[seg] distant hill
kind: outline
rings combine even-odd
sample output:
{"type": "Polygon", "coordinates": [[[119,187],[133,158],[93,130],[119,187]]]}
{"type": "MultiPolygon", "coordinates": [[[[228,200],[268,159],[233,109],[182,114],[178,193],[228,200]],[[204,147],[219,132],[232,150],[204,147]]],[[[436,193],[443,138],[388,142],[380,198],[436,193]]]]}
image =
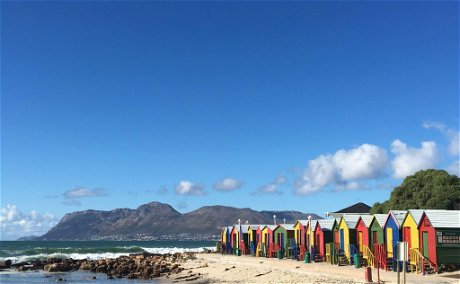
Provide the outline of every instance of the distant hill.
{"type": "Polygon", "coordinates": [[[167,239],[207,239],[214,238],[220,234],[221,227],[235,224],[239,218],[243,224],[247,221],[251,224],[273,224],[273,215],[277,215],[277,222],[283,222],[284,217],[287,223],[293,223],[299,219],[307,219],[309,214],[314,219],[322,218],[315,214],[292,211],[257,211],[247,208],[237,208],[222,206],[206,206],[190,212],[183,214],[173,209],[170,205],[157,202],[152,202],[133,209],[117,209],[109,211],[88,210],[69,213],[62,218],[58,224],[36,240],[144,240],[167,239]]]}
{"type": "Polygon", "coordinates": [[[29,241],[34,240],[38,238],[38,236],[32,235],[30,236],[24,236],[17,239],[15,240],[18,241],[29,241]]]}

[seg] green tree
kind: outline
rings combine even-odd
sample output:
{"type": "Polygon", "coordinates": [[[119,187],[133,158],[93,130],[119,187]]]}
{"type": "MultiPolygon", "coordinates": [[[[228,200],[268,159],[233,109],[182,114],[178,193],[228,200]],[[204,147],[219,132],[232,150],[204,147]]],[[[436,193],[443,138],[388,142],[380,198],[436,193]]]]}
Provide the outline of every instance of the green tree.
{"type": "Polygon", "coordinates": [[[454,175],[450,175],[446,171],[430,169],[420,171],[411,176],[406,177],[400,186],[396,187],[392,192],[389,200],[382,203],[376,202],[371,209],[371,213],[386,213],[390,210],[425,209],[460,209],[460,178],[454,175]]]}

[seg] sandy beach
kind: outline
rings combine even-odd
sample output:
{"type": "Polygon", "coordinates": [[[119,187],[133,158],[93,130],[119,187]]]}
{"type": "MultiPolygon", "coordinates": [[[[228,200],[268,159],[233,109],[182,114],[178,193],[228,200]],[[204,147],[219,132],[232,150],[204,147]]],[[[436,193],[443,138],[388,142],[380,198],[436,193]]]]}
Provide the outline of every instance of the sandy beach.
{"type": "MultiPolygon", "coordinates": [[[[307,263],[287,259],[281,260],[270,258],[259,258],[248,256],[232,256],[216,254],[197,254],[195,260],[190,260],[180,265],[186,269],[179,275],[180,279],[174,278],[168,279],[171,281],[177,281],[182,282],[186,280],[193,283],[365,283],[365,272],[364,268],[358,269],[352,266],[339,266],[322,263],[307,263]],[[188,273],[189,277],[184,278],[188,273]]],[[[420,274],[406,273],[406,283],[460,283],[460,271],[455,272],[448,272],[437,275],[424,276],[420,274]]],[[[381,283],[397,283],[397,273],[384,271],[380,270],[380,279],[381,283]]],[[[377,269],[372,269],[372,277],[374,282],[377,283],[377,269]]],[[[401,284],[403,275],[401,272],[401,284]]]]}

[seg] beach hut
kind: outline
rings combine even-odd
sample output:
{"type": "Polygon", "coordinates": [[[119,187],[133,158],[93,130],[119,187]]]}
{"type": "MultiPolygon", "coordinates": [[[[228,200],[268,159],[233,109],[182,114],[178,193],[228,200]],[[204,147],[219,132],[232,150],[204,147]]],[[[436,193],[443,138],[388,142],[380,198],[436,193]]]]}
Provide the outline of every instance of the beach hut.
{"type": "Polygon", "coordinates": [[[346,215],[346,214],[341,217],[338,228],[339,258],[339,264],[346,264],[347,262],[352,265],[353,261],[352,257],[357,252],[356,243],[356,226],[359,219],[361,215],[346,215]]]}
{"type": "Polygon", "coordinates": [[[423,214],[424,210],[420,209],[410,209],[406,215],[404,219],[401,224],[402,230],[402,240],[408,243],[409,263],[409,268],[413,271],[421,272],[422,267],[421,266],[419,246],[419,232],[418,227],[420,223],[421,218],[423,214]]]}
{"type": "Polygon", "coordinates": [[[356,238],[357,248],[359,252],[363,257],[364,265],[371,266],[375,266],[375,257],[373,253],[371,248],[370,235],[370,226],[373,220],[374,220],[374,216],[370,215],[361,215],[356,226],[356,238]]]}
{"type": "Polygon", "coordinates": [[[256,252],[256,256],[265,256],[266,250],[265,243],[263,240],[262,234],[262,230],[266,225],[259,225],[256,231],[256,239],[258,240],[257,245],[256,252]]]}
{"type": "Polygon", "coordinates": [[[369,244],[370,244],[369,240],[370,230],[369,230],[372,220],[373,222],[374,217],[371,215],[363,215],[359,217],[356,227],[356,242],[358,250],[362,255],[365,249],[369,249],[370,250],[369,244]]]}
{"type": "Polygon", "coordinates": [[[336,223],[336,219],[318,219],[317,222],[314,232],[315,232],[315,243],[317,250],[315,261],[326,261],[326,243],[333,243],[333,230],[336,223]]]}
{"type": "Polygon", "coordinates": [[[273,230],[278,226],[272,225],[265,225],[261,232],[262,236],[262,244],[265,248],[265,253],[264,253],[266,257],[271,257],[275,256],[273,254],[277,252],[277,245],[274,241],[273,234],[273,230]]]}
{"type": "Polygon", "coordinates": [[[251,254],[251,255],[255,256],[256,255],[256,251],[258,244],[260,241],[260,235],[256,234],[259,229],[260,225],[249,225],[248,228],[248,239],[249,247],[251,254]]]}
{"type": "Polygon", "coordinates": [[[230,236],[231,245],[233,252],[234,253],[238,253],[239,245],[239,239],[240,241],[239,234],[239,225],[233,225],[232,228],[230,236]]]}
{"type": "Polygon", "coordinates": [[[307,249],[306,240],[306,229],[308,221],[309,220],[298,220],[294,225],[294,229],[295,239],[299,252],[298,250],[299,259],[303,260],[307,249]]]}
{"type": "Polygon", "coordinates": [[[374,246],[378,244],[383,245],[384,243],[384,232],[383,232],[386,219],[388,215],[386,214],[374,214],[373,218],[374,217],[369,226],[369,244],[372,251],[375,255],[374,248],[374,246]]]}
{"type": "Polygon", "coordinates": [[[390,264],[394,271],[396,271],[396,247],[398,242],[402,241],[401,225],[406,216],[407,211],[403,210],[390,210],[385,223],[384,228],[386,255],[386,268],[390,268],[390,264]]]}
{"type": "Polygon", "coordinates": [[[419,226],[419,237],[420,251],[426,261],[423,264],[422,268],[423,272],[436,272],[442,270],[443,266],[454,265],[460,265],[460,210],[425,210],[421,218],[419,226]]]}
{"type": "Polygon", "coordinates": [[[225,254],[232,254],[233,252],[231,238],[231,234],[233,227],[231,226],[226,226],[222,228],[221,235],[222,253],[225,254]]]}
{"type": "Polygon", "coordinates": [[[317,220],[310,220],[307,222],[306,231],[306,242],[307,250],[311,252],[309,253],[313,253],[314,251],[315,241],[315,237],[314,232],[317,222],[317,220]]]}
{"type": "Polygon", "coordinates": [[[280,224],[274,229],[273,234],[274,238],[274,242],[277,243],[282,251],[283,255],[290,257],[296,254],[296,245],[294,235],[294,224],[280,224]]]}

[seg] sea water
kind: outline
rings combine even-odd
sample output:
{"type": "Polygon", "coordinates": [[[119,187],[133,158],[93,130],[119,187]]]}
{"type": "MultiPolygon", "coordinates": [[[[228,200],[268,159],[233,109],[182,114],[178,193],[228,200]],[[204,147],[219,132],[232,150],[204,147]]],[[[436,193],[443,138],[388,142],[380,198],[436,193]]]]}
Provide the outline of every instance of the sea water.
{"type": "MultiPolygon", "coordinates": [[[[146,252],[150,253],[163,254],[181,252],[201,252],[206,249],[215,250],[215,241],[0,241],[0,262],[9,259],[14,263],[24,262],[33,260],[44,259],[55,257],[60,258],[71,258],[75,260],[81,259],[96,260],[106,258],[116,258],[120,256],[146,252]]],[[[54,283],[62,281],[66,283],[114,283],[145,283],[154,281],[118,279],[114,280],[109,280],[105,274],[82,271],[59,273],[49,273],[42,271],[38,271],[18,272],[12,269],[0,271],[0,283],[54,283]]]]}

